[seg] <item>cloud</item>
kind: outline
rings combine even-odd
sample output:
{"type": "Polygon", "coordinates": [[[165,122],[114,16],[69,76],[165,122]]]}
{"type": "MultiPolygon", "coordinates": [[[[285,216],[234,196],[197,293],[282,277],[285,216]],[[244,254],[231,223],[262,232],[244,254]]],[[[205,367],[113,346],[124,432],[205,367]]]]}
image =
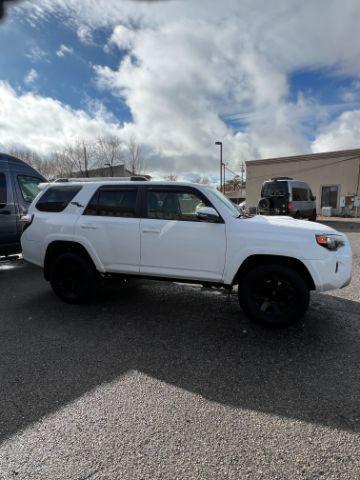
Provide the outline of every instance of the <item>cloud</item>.
{"type": "Polygon", "coordinates": [[[26,54],[26,56],[31,62],[36,63],[44,60],[48,60],[48,53],[36,45],[35,47],[31,48],[26,54]]]}
{"type": "Polygon", "coordinates": [[[121,128],[117,123],[108,122],[103,110],[99,109],[91,115],[81,110],[75,110],[51,98],[41,96],[32,92],[19,94],[6,83],[0,81],[0,144],[1,148],[23,147],[31,149],[39,153],[48,154],[60,149],[79,138],[92,140],[102,135],[117,135],[121,134],[121,128]]]}
{"type": "MultiPolygon", "coordinates": [[[[344,6],[336,0],[320,0],[312,2],[274,0],[270,3],[264,0],[221,0],[154,2],[144,2],[109,0],[82,0],[39,0],[29,15],[40,20],[50,14],[62,15],[78,33],[81,29],[88,34],[103,26],[112,30],[107,44],[118,50],[120,66],[114,69],[102,65],[94,66],[98,85],[111,91],[120,102],[126,101],[134,120],[123,127],[122,135],[134,135],[147,145],[153,161],[159,168],[186,171],[191,169],[210,170],[217,168],[217,152],[214,146],[214,140],[223,140],[226,159],[234,166],[244,159],[293,154],[326,148],[333,143],[332,132],[345,129],[341,137],[349,147],[357,146],[357,127],[346,120],[346,114],[342,112],[338,120],[329,124],[330,110],[320,105],[306,93],[299,94],[297,98],[290,97],[289,79],[291,74],[298,71],[319,70],[330,76],[350,76],[360,80],[360,31],[357,24],[360,13],[360,3],[356,0],[348,0],[344,6]]],[[[342,98],[351,102],[355,95],[352,88],[342,98]]],[[[348,112],[348,116],[355,119],[355,113],[348,112]]]]}
{"type": "Polygon", "coordinates": [[[360,148],[360,109],[342,113],[336,120],[325,126],[320,130],[316,139],[312,144],[312,151],[316,152],[327,151],[332,151],[355,148],[360,148]]]}
{"type": "Polygon", "coordinates": [[[71,47],[69,47],[63,44],[61,44],[59,48],[56,52],[56,55],[61,58],[65,56],[66,55],[70,55],[74,53],[73,48],[71,47]]]}
{"type": "Polygon", "coordinates": [[[27,85],[31,85],[32,84],[37,80],[39,76],[37,71],[33,68],[31,68],[26,75],[24,79],[24,81],[27,85]]]}

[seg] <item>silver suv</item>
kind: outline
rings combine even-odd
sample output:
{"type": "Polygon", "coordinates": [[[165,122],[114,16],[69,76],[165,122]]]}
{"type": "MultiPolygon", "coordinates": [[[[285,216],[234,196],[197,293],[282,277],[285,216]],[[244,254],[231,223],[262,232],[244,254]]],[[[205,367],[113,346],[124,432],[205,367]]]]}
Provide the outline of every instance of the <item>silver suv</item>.
{"type": "Polygon", "coordinates": [[[258,213],[265,215],[287,215],[295,218],[316,221],[316,198],[313,194],[307,182],[294,180],[289,177],[276,177],[264,182],[261,191],[261,198],[258,205],[258,213]]]}

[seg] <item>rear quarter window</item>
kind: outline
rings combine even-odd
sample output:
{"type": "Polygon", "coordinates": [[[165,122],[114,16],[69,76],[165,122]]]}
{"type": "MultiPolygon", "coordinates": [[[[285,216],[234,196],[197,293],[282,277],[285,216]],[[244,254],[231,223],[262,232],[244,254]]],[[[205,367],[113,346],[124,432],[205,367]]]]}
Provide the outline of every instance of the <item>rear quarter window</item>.
{"type": "Polygon", "coordinates": [[[62,212],[68,205],[81,189],[81,186],[55,186],[47,189],[44,193],[39,200],[36,205],[37,210],[44,212],[62,212]]]}
{"type": "Polygon", "coordinates": [[[2,208],[6,206],[7,200],[7,191],[6,178],[4,173],[0,173],[0,208],[2,208]]]}

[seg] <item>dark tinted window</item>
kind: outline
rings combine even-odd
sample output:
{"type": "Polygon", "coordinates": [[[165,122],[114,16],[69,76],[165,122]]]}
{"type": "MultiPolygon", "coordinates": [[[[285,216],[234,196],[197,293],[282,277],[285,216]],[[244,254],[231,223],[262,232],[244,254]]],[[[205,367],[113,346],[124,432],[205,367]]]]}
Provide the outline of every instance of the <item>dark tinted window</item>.
{"type": "MultiPolygon", "coordinates": [[[[117,217],[128,217],[132,218],[136,217],[136,211],[137,189],[126,190],[124,189],[101,189],[99,192],[97,210],[97,212],[94,205],[89,205],[87,209],[91,213],[91,207],[93,212],[92,214],[95,215],[117,217]]],[[[86,212],[87,215],[91,214],[86,212]]]]}
{"type": "Polygon", "coordinates": [[[18,175],[18,180],[21,192],[23,197],[26,202],[31,203],[40,191],[39,187],[38,186],[41,181],[40,179],[35,177],[22,175],[18,175]]]}
{"type": "Polygon", "coordinates": [[[288,185],[286,181],[279,181],[275,182],[268,182],[264,183],[262,190],[262,197],[277,196],[284,196],[288,194],[288,185]]]}
{"type": "Polygon", "coordinates": [[[147,217],[154,219],[193,221],[199,221],[196,214],[197,210],[201,207],[208,206],[208,203],[193,192],[178,191],[173,191],[149,190],[147,193],[147,217]]]}
{"type": "Polygon", "coordinates": [[[2,207],[6,206],[7,200],[7,190],[6,179],[5,174],[1,173],[0,174],[0,208],[4,208],[2,207]]]}
{"type": "Polygon", "coordinates": [[[296,187],[292,189],[292,200],[295,201],[307,201],[308,199],[308,190],[304,188],[296,188],[296,187]]]}
{"type": "Polygon", "coordinates": [[[47,189],[45,193],[41,197],[37,203],[36,208],[41,211],[50,212],[60,212],[64,210],[70,202],[81,189],[81,186],[55,186],[47,189]]]}

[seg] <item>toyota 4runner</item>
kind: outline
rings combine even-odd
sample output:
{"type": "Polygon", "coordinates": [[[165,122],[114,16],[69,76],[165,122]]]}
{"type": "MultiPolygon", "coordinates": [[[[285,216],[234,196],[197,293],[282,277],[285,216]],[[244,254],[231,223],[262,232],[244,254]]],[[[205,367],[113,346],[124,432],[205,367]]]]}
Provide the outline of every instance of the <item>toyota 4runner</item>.
{"type": "Polygon", "coordinates": [[[117,275],[126,278],[133,276],[202,284],[230,289],[237,284],[239,301],[245,313],[254,320],[265,325],[289,325],[302,317],[308,308],[311,290],[322,291],[341,288],[349,284],[351,278],[352,256],[350,245],[346,236],[325,225],[284,217],[249,216],[239,213],[238,209],[219,192],[209,187],[190,183],[135,181],[92,181],[48,184],[35,199],[24,219],[24,232],[21,239],[24,259],[43,268],[44,274],[56,294],[67,303],[82,303],[93,299],[98,278],[117,275]]]}

